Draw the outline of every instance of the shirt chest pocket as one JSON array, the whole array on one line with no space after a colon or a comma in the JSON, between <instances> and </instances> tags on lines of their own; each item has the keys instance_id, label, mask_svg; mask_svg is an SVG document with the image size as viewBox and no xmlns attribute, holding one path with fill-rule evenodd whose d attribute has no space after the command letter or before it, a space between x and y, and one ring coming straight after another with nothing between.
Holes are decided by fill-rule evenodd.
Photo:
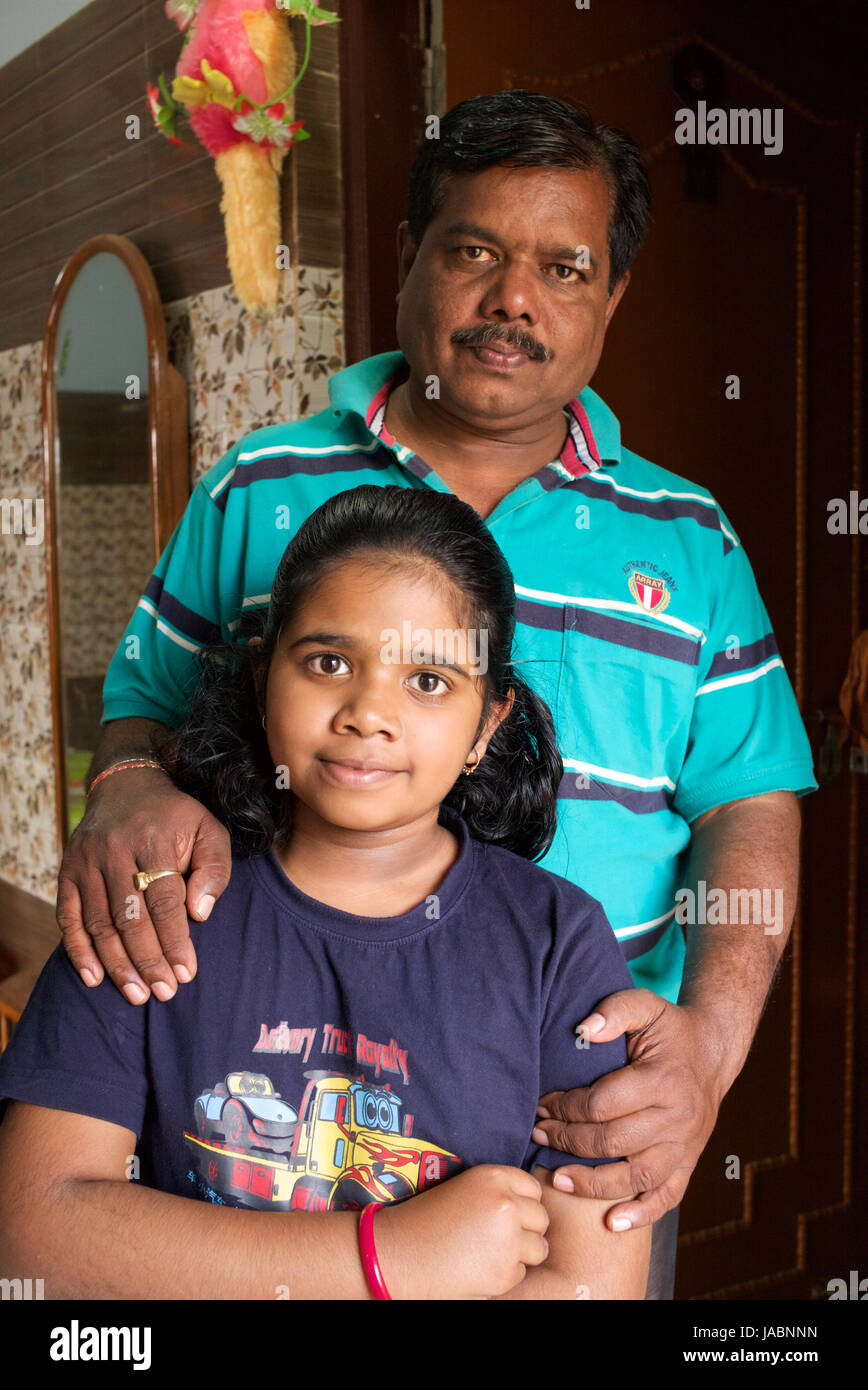
<instances>
[{"instance_id":1,"label":"shirt chest pocket","mask_svg":"<svg viewBox=\"0 0 868 1390\"><path fill-rule=\"evenodd\" d=\"M701 641L648 622L636 622L604 610L566 605L564 609L561 670L557 696L556 723L566 774L581 776L658 801L673 791L687 751Z\"/></svg>"}]
</instances>

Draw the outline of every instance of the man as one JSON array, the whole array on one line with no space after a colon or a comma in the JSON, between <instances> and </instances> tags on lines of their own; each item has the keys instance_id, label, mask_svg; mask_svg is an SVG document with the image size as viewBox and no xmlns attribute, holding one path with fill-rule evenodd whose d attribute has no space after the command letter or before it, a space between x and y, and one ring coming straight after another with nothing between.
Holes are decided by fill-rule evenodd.
<instances>
[{"instance_id":1,"label":"man","mask_svg":"<svg viewBox=\"0 0 868 1390\"><path fill-rule=\"evenodd\" d=\"M585 1090L542 1098L542 1139L582 1156L628 1156L620 1163L560 1170L578 1194L612 1199L611 1229L657 1222L648 1297L672 1297L677 1207L727 1091L744 1063L794 915L799 823L796 796L814 787L808 743L749 564L729 522L709 494L622 448L617 419L588 386L650 217L646 176L633 143L560 100L514 90L466 101L442 118L439 140L423 142L411 176L409 219L399 230L398 352L355 364L330 382L332 408L303 423L265 428L237 444L200 482L113 659L104 688L106 732L94 757L87 813L68 847L60 873L58 919L71 959L90 984L107 972L133 1003L170 996L196 970L186 916L204 918L228 881L227 832L158 767L114 768L119 761L153 757L151 738L182 721L196 652L211 636L233 634L242 608L265 604L290 525L293 531L328 495L365 482L452 490L481 513L507 556L518 586L516 658L554 713L565 766L557 838L542 863L601 898L640 988L602 1001L587 1030L599 1042L627 1033L631 1065ZM756 922L700 929L675 921L675 896L703 881L716 889L783 891L784 908L773 932ZM191 871L187 883L171 872L146 888L138 920L128 920L127 903L137 871Z\"/></svg>"}]
</instances>

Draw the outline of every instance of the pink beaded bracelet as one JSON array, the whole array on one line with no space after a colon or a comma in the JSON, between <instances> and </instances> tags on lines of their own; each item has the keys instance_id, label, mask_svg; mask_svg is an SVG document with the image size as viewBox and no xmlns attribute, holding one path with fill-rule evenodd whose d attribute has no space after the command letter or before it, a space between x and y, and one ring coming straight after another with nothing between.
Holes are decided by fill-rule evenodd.
<instances>
[{"instance_id":1,"label":"pink beaded bracelet","mask_svg":"<svg viewBox=\"0 0 868 1390\"><path fill-rule=\"evenodd\" d=\"M367 1282L375 1300L392 1301L384 1280L377 1256L373 1230L373 1220L375 1213L383 1207L384 1203L373 1203L365 1206L362 1211L359 1224L359 1244L362 1263Z\"/></svg>"}]
</instances>

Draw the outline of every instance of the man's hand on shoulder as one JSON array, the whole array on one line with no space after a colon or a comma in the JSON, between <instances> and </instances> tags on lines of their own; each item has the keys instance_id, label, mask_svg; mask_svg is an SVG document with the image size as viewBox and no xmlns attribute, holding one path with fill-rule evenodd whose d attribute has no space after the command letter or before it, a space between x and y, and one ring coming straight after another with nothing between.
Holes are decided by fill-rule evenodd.
<instances>
[{"instance_id":1,"label":"man's hand on shoulder","mask_svg":"<svg viewBox=\"0 0 868 1390\"><path fill-rule=\"evenodd\" d=\"M196 958L188 928L188 912L203 921L228 882L232 865L228 830L199 802L176 788L167 774L157 769L137 768L118 772L103 780L89 798L86 813L68 842L58 876L57 921L68 956L86 984L98 985L105 972L132 1005L146 1002L151 988L158 999L167 1000L196 973ZM140 893L135 890L135 873L168 869L180 872L157 880ZM186 886L182 876L191 870Z\"/></svg>"}]
</instances>

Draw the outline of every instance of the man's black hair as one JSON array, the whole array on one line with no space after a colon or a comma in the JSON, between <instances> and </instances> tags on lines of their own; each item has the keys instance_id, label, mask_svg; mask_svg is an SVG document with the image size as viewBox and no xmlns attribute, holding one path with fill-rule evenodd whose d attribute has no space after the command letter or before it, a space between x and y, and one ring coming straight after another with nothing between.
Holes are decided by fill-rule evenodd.
<instances>
[{"instance_id":1,"label":"man's black hair","mask_svg":"<svg viewBox=\"0 0 868 1390\"><path fill-rule=\"evenodd\" d=\"M559 167L598 170L608 181L612 196L608 235L610 259L609 294L631 264L646 235L650 219L650 197L647 175L636 143L622 131L605 125L596 126L586 108L561 99L523 90L508 90L467 99L452 108L439 121L439 138L422 140L411 171L408 205L409 231L418 247L428 225L441 208L450 179L457 174L472 173L500 164L516 167Z\"/></svg>"}]
</instances>

